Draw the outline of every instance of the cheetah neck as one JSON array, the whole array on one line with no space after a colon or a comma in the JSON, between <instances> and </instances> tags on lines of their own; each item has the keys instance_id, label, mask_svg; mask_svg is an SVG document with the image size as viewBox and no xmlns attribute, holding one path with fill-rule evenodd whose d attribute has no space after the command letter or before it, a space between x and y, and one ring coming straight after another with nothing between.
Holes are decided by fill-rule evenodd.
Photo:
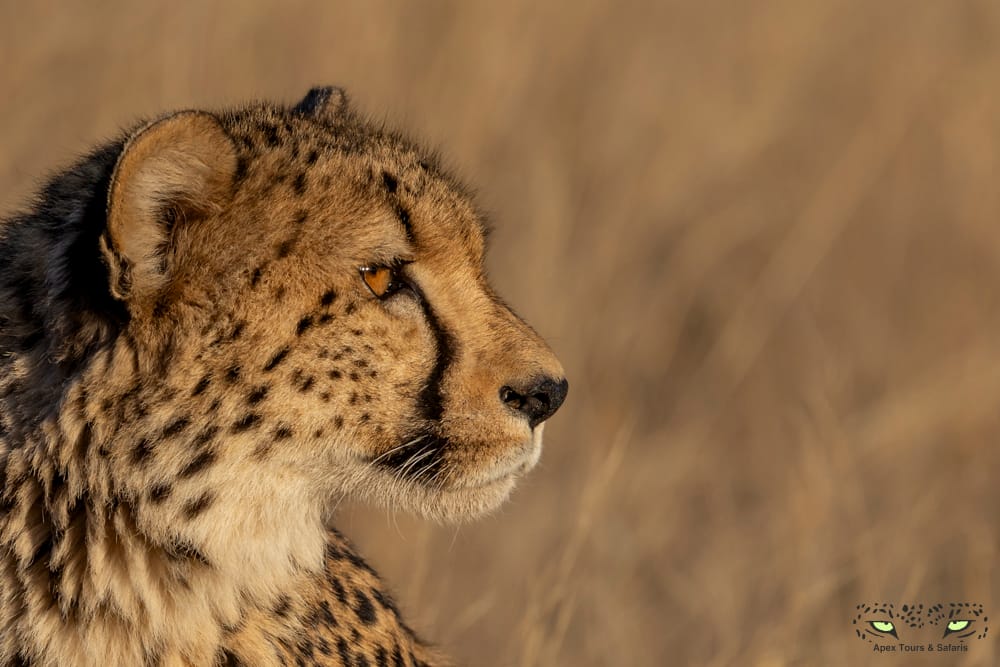
<instances>
[{"instance_id":1,"label":"cheetah neck","mask_svg":"<svg viewBox=\"0 0 1000 667\"><path fill-rule=\"evenodd\" d=\"M16 622L35 629L33 640L55 647L68 664L143 664L145 654L177 654L193 664L211 664L226 634L250 609L269 607L297 578L321 568L326 537L319 505L294 473L244 480L233 476L212 480L218 490L196 518L189 515L205 497L189 488L175 488L169 498L155 496L159 468L153 465L139 481L125 479L118 469L135 451L135 443L155 437L140 421L118 423L100 417L100 395L83 391L91 382L71 384L56 416L43 419L34 436L15 443L10 435L0 438L0 474L3 478L3 501L0 512L1 589L23 598L26 609L19 621L0 615L0 635L17 633ZM191 446L180 437L177 451ZM103 367L115 362L113 351Z\"/></svg>"}]
</instances>

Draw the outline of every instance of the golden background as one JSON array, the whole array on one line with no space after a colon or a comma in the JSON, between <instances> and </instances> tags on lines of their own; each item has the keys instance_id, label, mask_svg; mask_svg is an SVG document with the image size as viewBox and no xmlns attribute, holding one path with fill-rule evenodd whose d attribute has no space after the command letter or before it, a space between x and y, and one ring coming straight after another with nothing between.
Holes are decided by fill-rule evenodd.
<instances>
[{"instance_id":1,"label":"golden background","mask_svg":"<svg viewBox=\"0 0 1000 667\"><path fill-rule=\"evenodd\" d=\"M260 97L294 103L315 83L344 85L358 108L441 148L456 171L477 188L496 225L489 268L502 295L549 340L567 367L571 388L566 407L548 424L543 462L498 515L456 529L358 507L345 507L339 522L383 574L415 627L470 665L892 665L900 661L872 655L850 626L855 604L864 600L977 601L999 616L1000 436L1000 3L986 1L854 0L750 2L438 2L0 3L0 183L4 213L21 205L43 175L138 118L177 108L222 106ZM990 637L959 656L936 656L928 664L992 665L997 652Z\"/></svg>"}]
</instances>

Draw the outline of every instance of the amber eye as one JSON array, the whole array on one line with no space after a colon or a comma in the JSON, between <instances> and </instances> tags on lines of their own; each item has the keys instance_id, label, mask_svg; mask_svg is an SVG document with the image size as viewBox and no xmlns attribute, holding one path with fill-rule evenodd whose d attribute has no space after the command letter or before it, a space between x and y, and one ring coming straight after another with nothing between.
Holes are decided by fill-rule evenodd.
<instances>
[{"instance_id":1,"label":"amber eye","mask_svg":"<svg viewBox=\"0 0 1000 667\"><path fill-rule=\"evenodd\" d=\"M407 286L406 282L400 279L396 269L386 266L367 266L360 269L361 276L365 283L374 295L381 299L386 298L394 293Z\"/></svg>"}]
</instances>

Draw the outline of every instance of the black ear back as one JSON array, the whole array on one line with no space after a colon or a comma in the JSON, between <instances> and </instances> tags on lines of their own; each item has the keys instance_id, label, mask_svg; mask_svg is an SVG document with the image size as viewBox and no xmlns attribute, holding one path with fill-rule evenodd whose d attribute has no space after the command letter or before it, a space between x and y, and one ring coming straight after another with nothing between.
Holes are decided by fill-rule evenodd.
<instances>
[{"instance_id":1,"label":"black ear back","mask_svg":"<svg viewBox=\"0 0 1000 667\"><path fill-rule=\"evenodd\" d=\"M348 107L348 98L346 92L341 88L333 86L323 86L310 89L303 99L294 106L292 111L298 114L315 118L332 117L342 114Z\"/></svg>"}]
</instances>

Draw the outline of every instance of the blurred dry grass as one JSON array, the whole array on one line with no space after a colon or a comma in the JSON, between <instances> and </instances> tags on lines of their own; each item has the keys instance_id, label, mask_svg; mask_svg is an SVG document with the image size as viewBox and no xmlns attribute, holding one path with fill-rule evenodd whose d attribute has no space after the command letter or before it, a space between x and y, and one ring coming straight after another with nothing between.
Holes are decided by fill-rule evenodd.
<instances>
[{"instance_id":1,"label":"blurred dry grass","mask_svg":"<svg viewBox=\"0 0 1000 667\"><path fill-rule=\"evenodd\" d=\"M171 108L232 103L256 96L293 101L315 82L346 85L357 105L438 144L482 194L498 223L490 266L501 291L561 354L572 381L571 399L549 426L543 464L498 516L456 529L350 507L340 521L395 587L414 624L470 665L843 665L896 662L872 657L850 628L852 606L861 600L977 600L999 615L1000 410L1000 170L1000 6L990 0L938 2L887 0L649 2L351 3L15 3L0 5L0 177L5 211L23 199L40 175L133 118ZM998 654L988 639L960 658L936 657L929 664L991 665Z\"/></svg>"}]
</instances>

